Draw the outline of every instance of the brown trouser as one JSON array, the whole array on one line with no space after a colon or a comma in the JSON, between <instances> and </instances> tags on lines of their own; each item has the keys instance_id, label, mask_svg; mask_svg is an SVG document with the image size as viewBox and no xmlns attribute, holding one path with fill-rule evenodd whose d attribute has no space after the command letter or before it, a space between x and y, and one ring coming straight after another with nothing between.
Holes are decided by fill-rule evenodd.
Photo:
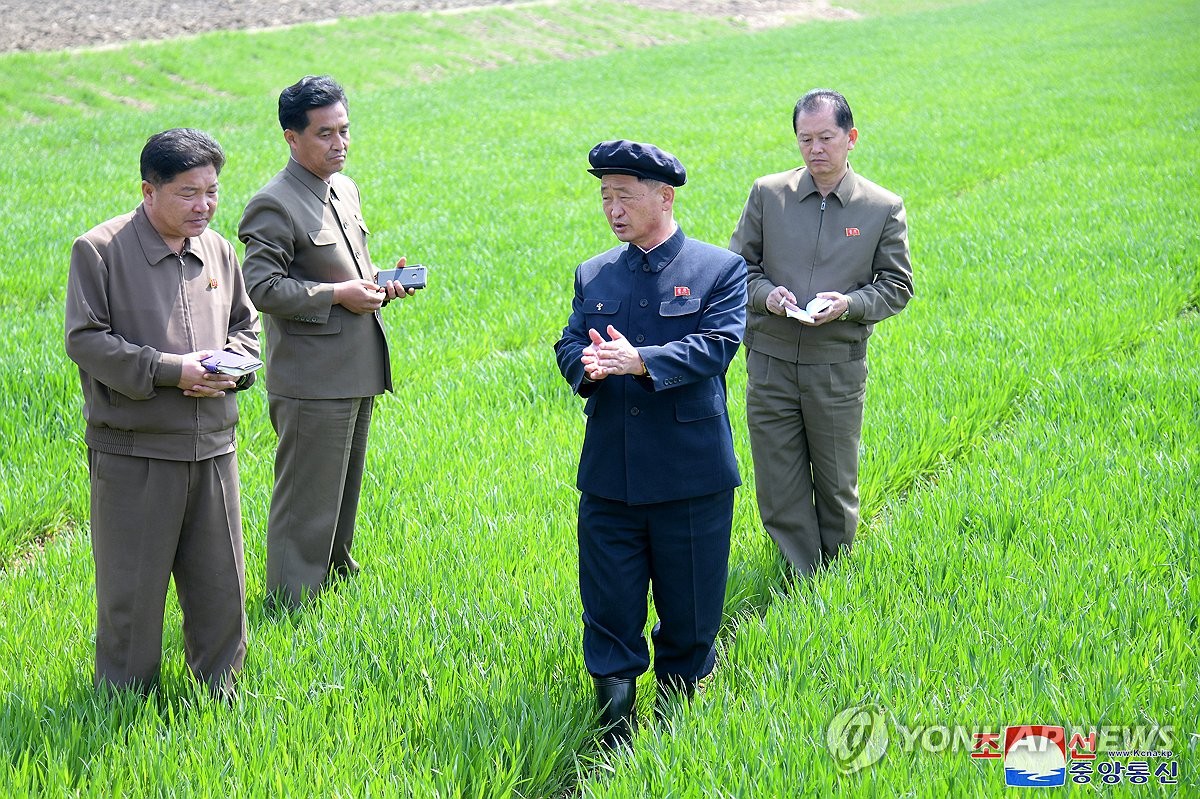
<instances>
[{"instance_id":1,"label":"brown trouser","mask_svg":"<svg viewBox=\"0 0 1200 799\"><path fill-rule=\"evenodd\" d=\"M747 351L747 420L750 434L758 505L764 526L789 563L802 575L810 574L851 546L859 519L858 464L867 371L865 358L835 364L795 364L753 351Z\"/></svg>"},{"instance_id":2,"label":"brown trouser","mask_svg":"<svg viewBox=\"0 0 1200 799\"><path fill-rule=\"evenodd\" d=\"M278 438L275 466L275 481L268 523L266 593L289 606L297 606L319 590L331 570L353 573L358 568L350 554L354 533L374 397L323 400L290 398L272 394L269 398L270 417Z\"/></svg>"},{"instance_id":3,"label":"brown trouser","mask_svg":"<svg viewBox=\"0 0 1200 799\"><path fill-rule=\"evenodd\" d=\"M244 608L245 587L237 460L235 452L196 462L163 460L89 451L91 495L91 539L96 571L97 623L95 684L148 690L158 682L161 661L166 592L172 575L182 612L186 660L192 674L216 693L228 691L244 660L247 638Z\"/></svg>"}]
</instances>

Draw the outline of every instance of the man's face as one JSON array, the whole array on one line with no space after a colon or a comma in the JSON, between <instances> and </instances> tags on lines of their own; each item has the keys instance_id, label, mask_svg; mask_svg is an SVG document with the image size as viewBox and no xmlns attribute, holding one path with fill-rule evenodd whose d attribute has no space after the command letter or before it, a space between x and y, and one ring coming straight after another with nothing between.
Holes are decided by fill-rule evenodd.
<instances>
[{"instance_id":1,"label":"man's face","mask_svg":"<svg viewBox=\"0 0 1200 799\"><path fill-rule=\"evenodd\" d=\"M671 232L670 214L673 198L673 188L665 184L647 184L630 175L604 175L601 180L601 195L604 212L612 230L620 241L632 243L648 250L663 241Z\"/></svg>"},{"instance_id":2,"label":"man's face","mask_svg":"<svg viewBox=\"0 0 1200 799\"><path fill-rule=\"evenodd\" d=\"M182 172L169 182L157 187L147 181L142 182L144 207L151 223L166 242L173 242L200 235L207 227L215 214L218 204L218 173L214 166L206 165Z\"/></svg>"},{"instance_id":3,"label":"man's face","mask_svg":"<svg viewBox=\"0 0 1200 799\"><path fill-rule=\"evenodd\" d=\"M817 182L830 182L839 180L846 170L849 151L853 149L858 135L856 127L846 131L837 126L834 109L827 104L823 104L817 111L800 113L796 119L797 141L805 164Z\"/></svg>"},{"instance_id":4,"label":"man's face","mask_svg":"<svg viewBox=\"0 0 1200 799\"><path fill-rule=\"evenodd\" d=\"M344 167L350 139L348 112L341 102L332 105L311 109L307 112L308 124L303 132L284 130L284 136L290 147L293 158L311 172L326 181L335 173L341 171Z\"/></svg>"}]
</instances>

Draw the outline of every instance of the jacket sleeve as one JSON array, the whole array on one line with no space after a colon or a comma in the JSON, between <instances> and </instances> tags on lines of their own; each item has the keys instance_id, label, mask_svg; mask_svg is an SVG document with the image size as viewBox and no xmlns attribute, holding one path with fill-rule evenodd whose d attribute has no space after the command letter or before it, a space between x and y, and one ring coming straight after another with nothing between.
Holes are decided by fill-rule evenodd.
<instances>
[{"instance_id":1,"label":"jacket sleeve","mask_svg":"<svg viewBox=\"0 0 1200 799\"><path fill-rule=\"evenodd\" d=\"M260 345L259 336L260 324L257 310L252 304L247 294L243 275L239 267L236 255L230 246L229 258L232 287L227 339L224 349L254 358L260 358ZM242 390L251 387L258 376L253 372L243 376L237 381L236 390Z\"/></svg>"},{"instance_id":2,"label":"jacket sleeve","mask_svg":"<svg viewBox=\"0 0 1200 799\"><path fill-rule=\"evenodd\" d=\"M150 399L156 395L156 386L175 386L183 373L180 356L162 353L154 348L129 342L112 330L108 291L108 266L92 242L82 237L74 242L71 254L65 306L65 346L68 356L85 372L111 389L135 400Z\"/></svg>"},{"instance_id":3,"label":"jacket sleeve","mask_svg":"<svg viewBox=\"0 0 1200 799\"><path fill-rule=\"evenodd\" d=\"M867 324L873 324L901 312L914 293L914 288L908 241L905 209L902 201L898 200L891 207L873 258L871 283L849 294L850 310L850 319Z\"/></svg>"},{"instance_id":4,"label":"jacket sleeve","mask_svg":"<svg viewBox=\"0 0 1200 799\"><path fill-rule=\"evenodd\" d=\"M762 224L763 220L762 201L760 184L757 180L753 185L739 221L731 239L729 249L744 257L747 269L747 301L750 309L759 313L767 313L766 298L776 286L766 277L763 266L763 255L764 249Z\"/></svg>"},{"instance_id":5,"label":"jacket sleeve","mask_svg":"<svg viewBox=\"0 0 1200 799\"><path fill-rule=\"evenodd\" d=\"M290 267L296 256L295 234L291 218L282 202L274 196L261 193L251 199L244 212L239 225L238 237L245 245L243 268L246 289L254 305L264 313L285 318L302 318L307 322L322 324L328 321L333 304L333 285L290 276Z\"/></svg>"},{"instance_id":6,"label":"jacket sleeve","mask_svg":"<svg viewBox=\"0 0 1200 799\"><path fill-rule=\"evenodd\" d=\"M745 259L738 255L731 255L720 267L720 277L715 283L698 323L697 331L663 345L638 347L650 374L653 390L671 389L699 382L724 374L735 356L743 338L746 318L747 272Z\"/></svg>"},{"instance_id":7,"label":"jacket sleeve","mask_svg":"<svg viewBox=\"0 0 1200 799\"><path fill-rule=\"evenodd\" d=\"M583 309L583 293L581 277L577 268L574 283L574 296L572 302L572 309L568 322L555 346L555 352L560 372L575 393L585 398L594 393L599 384L586 378L584 367L580 359L583 351L591 342L586 327Z\"/></svg>"}]
</instances>

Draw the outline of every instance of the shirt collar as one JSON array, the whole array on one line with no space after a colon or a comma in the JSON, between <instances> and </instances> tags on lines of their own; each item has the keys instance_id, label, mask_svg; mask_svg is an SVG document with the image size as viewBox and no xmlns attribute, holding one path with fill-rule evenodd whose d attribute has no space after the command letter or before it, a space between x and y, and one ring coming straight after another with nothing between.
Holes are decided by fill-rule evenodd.
<instances>
[{"instance_id":1,"label":"shirt collar","mask_svg":"<svg viewBox=\"0 0 1200 799\"><path fill-rule=\"evenodd\" d=\"M324 203L328 202L331 188L331 183L323 180L308 170L293 158L289 157L285 170L287 174L293 177Z\"/></svg>"},{"instance_id":2,"label":"shirt collar","mask_svg":"<svg viewBox=\"0 0 1200 799\"><path fill-rule=\"evenodd\" d=\"M829 194L837 197L840 203L844 206L850 201L853 195L856 179L852 167L847 163L847 171L834 190ZM798 178L796 182L796 190L798 199L803 199L812 194L818 192L808 168L799 168L798 173Z\"/></svg>"},{"instance_id":3,"label":"shirt collar","mask_svg":"<svg viewBox=\"0 0 1200 799\"><path fill-rule=\"evenodd\" d=\"M168 247L149 219L143 204L138 206L133 215L133 226L144 254L149 264L154 265L169 257L178 257L184 254L192 253L202 262L198 252L194 253L191 243L191 238L185 238L181 253L176 253Z\"/></svg>"},{"instance_id":4,"label":"shirt collar","mask_svg":"<svg viewBox=\"0 0 1200 799\"><path fill-rule=\"evenodd\" d=\"M644 254L652 272L658 273L669 264L678 254L682 248L685 237L681 227L677 223L673 223L674 230L671 236L650 250L646 251L635 245L631 244L627 246L627 264L632 272L640 261L640 256Z\"/></svg>"}]
</instances>

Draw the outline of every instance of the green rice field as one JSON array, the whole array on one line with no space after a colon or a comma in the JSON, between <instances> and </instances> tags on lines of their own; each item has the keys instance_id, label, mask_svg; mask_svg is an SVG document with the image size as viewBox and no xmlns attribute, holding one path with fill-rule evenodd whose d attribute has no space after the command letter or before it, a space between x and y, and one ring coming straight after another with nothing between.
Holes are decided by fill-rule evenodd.
<instances>
[{"instance_id":1,"label":"green rice field","mask_svg":"<svg viewBox=\"0 0 1200 799\"><path fill-rule=\"evenodd\" d=\"M1200 5L1192 0L846 0L859 18L753 30L735 20L568 0L454 14L407 13L262 32L232 32L94 51L0 55L5 187L0 199L0 797L935 797L1200 795L1200 57ZM251 641L234 706L215 703L187 677L178 607L169 595L162 690L148 701L92 691L95 608L78 373L62 351L63 303L70 245L79 233L138 204L137 156L148 135L176 125L207 129L228 151L215 228L233 241L244 202L286 162L274 108L280 89L307 73L332 73L348 90L353 140L346 172L360 183L377 266L404 255L429 267L430 288L385 310L397 387L377 403L355 552L365 571L297 615L276 620L261 610L274 441L261 385L242 396L239 437ZM917 297L873 336L862 458L863 519L853 554L807 583L789 584L757 516L744 412L745 360L730 368L731 415L745 485L737 492L728 593L718 666L693 703L659 726L652 722L653 676L642 682L641 724L632 752L598 752L591 682L581 662L573 479L585 420L551 352L569 313L574 266L613 244L585 158L594 143L615 137L652 141L680 157L690 173L675 210L688 236L727 244L753 179L800 163L789 119L796 97L818 85L846 93L861 131L853 168L906 198ZM1001 761L978 756L980 737L1020 725L1056 725L1103 742L1060 789L1009 790ZM865 749L840 723L854 713L872 720Z\"/></svg>"}]
</instances>

